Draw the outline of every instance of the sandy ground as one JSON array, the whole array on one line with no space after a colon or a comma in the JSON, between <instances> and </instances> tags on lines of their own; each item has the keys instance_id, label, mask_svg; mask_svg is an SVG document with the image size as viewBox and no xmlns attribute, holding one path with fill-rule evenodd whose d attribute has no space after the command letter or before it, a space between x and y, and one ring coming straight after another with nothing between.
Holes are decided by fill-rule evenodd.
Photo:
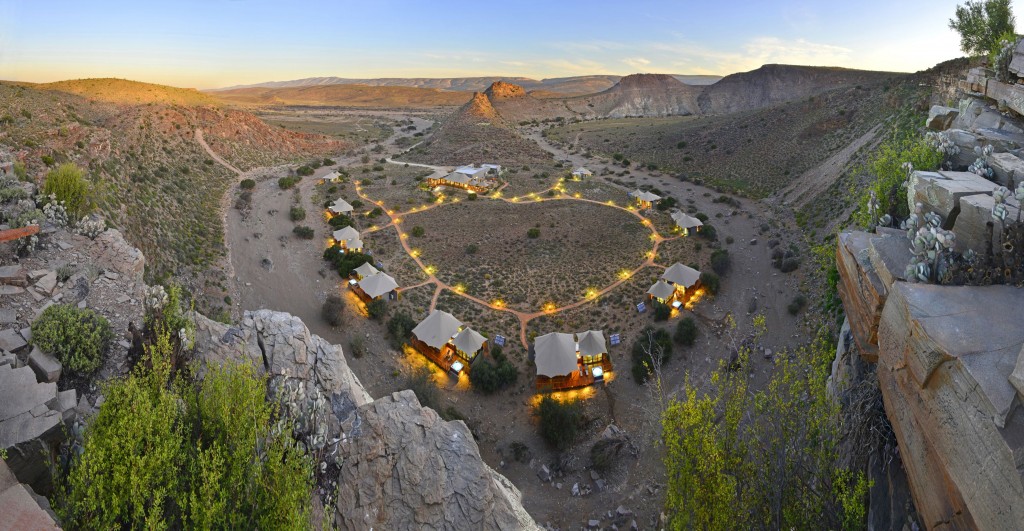
<instances>
[{"instance_id":1,"label":"sandy ground","mask_svg":"<svg viewBox=\"0 0 1024 531\"><path fill-rule=\"evenodd\" d=\"M524 352L508 349L521 366L520 379L513 388L487 397L469 390L465 383L441 377L438 381L446 400L468 418L485 461L508 477L522 492L525 507L538 522L568 528L623 506L633 511L641 528L653 528L662 508L664 476L658 439L657 412L648 389L633 382L629 374L629 343L610 350L618 372L608 384L563 395L582 398L588 423L575 447L560 457L539 438L531 408L536 399ZM402 377L423 361L394 350L386 343L384 326L357 314L350 303L345 325L333 330L320 317L320 305L328 293L340 291L339 279L320 257L329 228L319 217L320 207L311 202L317 178L331 170L323 167L298 185L298 200L309 213L305 224L315 228L317 237L310 241L294 238L288 212L296 192L279 190L274 175L283 175L284 169L260 169L249 174L262 176L253 195L253 208L246 218L232 208L226 214L226 228L234 274L235 312L266 307L299 315L313 332L347 348L354 337L364 337L366 353L362 358L349 357L349 363L373 397L402 389ZM751 330L751 300L757 298L756 312L765 314L770 334L760 344L775 350L803 342L799 319L789 315L785 307L798 292L800 273L784 275L771 268L766 235L759 234L759 226L773 217L764 206L743 198L740 209L711 201L719 193L666 176L635 170L631 176L640 184L652 184L682 201L691 197L699 209L710 216L722 240L731 235L736 241L728 247L733 260L732 270L723 279L722 290L716 298L700 302L695 310L701 328L697 345L677 353L665 369L664 379L669 393L679 392L689 372L692 381L703 382L710 371L729 355L728 336L719 337L713 330L730 312L739 325L735 335L742 337ZM611 320L627 338L634 338L641 327L652 323L650 313L641 315L600 301L530 325L540 331L574 331L573 325L601 327ZM600 477L606 488L583 497L571 496L572 484L597 486L589 468L589 450L599 433L612 421L628 433L638 449L637 457L623 456L621 462ZM604 165L566 154L543 141L537 130L526 135L560 158L600 173ZM567 473L550 484L540 482L535 471L543 464L553 465L561 460ZM649 283L638 278L611 291L607 298L621 292L639 300ZM766 381L772 363L755 355L750 366L755 385ZM512 442L525 444L530 454L521 461L514 461L508 448ZM336 158L342 167L358 164L355 158ZM394 136L388 141L386 155L397 153ZM433 285L414 289L429 298ZM413 116L419 131L430 123ZM439 308L450 294L444 292ZM674 320L660 326L675 326Z\"/></svg>"}]
</instances>

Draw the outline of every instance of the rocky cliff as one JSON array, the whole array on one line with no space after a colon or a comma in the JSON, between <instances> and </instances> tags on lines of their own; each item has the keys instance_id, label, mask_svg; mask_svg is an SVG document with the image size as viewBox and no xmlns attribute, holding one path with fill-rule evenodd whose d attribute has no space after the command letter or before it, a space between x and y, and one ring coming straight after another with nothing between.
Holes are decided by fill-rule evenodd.
<instances>
[{"instance_id":1,"label":"rocky cliff","mask_svg":"<svg viewBox=\"0 0 1024 531\"><path fill-rule=\"evenodd\" d=\"M462 421L444 421L431 409L422 407L410 390L373 400L349 368L342 349L311 333L298 318L279 312L262 310L246 313L240 326L228 326L197 316L197 353L205 363L219 363L228 360L250 363L268 373L271 394L281 400L293 424L293 431L316 455L323 455L320 480L337 486L338 497L333 510L333 522L341 529L532 529L537 527L521 504L521 494L515 486L483 462L469 429Z\"/></svg>"},{"instance_id":2,"label":"rocky cliff","mask_svg":"<svg viewBox=\"0 0 1024 531\"><path fill-rule=\"evenodd\" d=\"M704 88L684 84L672 76L663 74L634 74L622 78L616 85L598 94L567 100L567 106L582 114L602 118L647 117L696 114L699 110L696 100Z\"/></svg>"}]
</instances>

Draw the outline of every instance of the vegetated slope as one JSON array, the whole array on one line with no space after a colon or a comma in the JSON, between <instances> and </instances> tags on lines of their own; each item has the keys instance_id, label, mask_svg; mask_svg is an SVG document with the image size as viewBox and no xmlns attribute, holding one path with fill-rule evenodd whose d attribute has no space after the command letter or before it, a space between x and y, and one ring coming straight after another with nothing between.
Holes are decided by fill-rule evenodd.
<instances>
[{"instance_id":1,"label":"vegetated slope","mask_svg":"<svg viewBox=\"0 0 1024 531\"><path fill-rule=\"evenodd\" d=\"M219 213L222 193L238 177L212 160L195 138L195 128L202 128L206 140L219 155L241 169L313 155L323 155L341 150L344 144L320 136L295 133L271 127L249 113L213 107L155 103L119 104L55 90L42 90L35 86L0 83L0 144L25 163L30 177L39 182L51 167L64 162L73 162L87 170L96 192L96 202L104 217L146 254L150 278L169 273L201 272L219 259L223 251L223 230ZM153 101L173 101L180 90L141 84L133 85ZM127 85L119 79L110 87L96 79L89 83L73 82L74 89L84 93L82 86L96 86L98 94L117 94Z\"/></svg>"},{"instance_id":2,"label":"vegetated slope","mask_svg":"<svg viewBox=\"0 0 1024 531\"><path fill-rule=\"evenodd\" d=\"M496 162L506 166L526 165L553 161L553 157L534 142L522 138L498 111L487 92L477 92L469 102L443 121L424 142L402 157L414 162L443 165L457 165L471 163ZM525 98L519 93L524 89L515 85L508 87L499 87L498 93L515 98ZM507 102L498 100L509 99L502 96L493 96L493 100L500 106ZM496 92L489 90L492 95Z\"/></svg>"},{"instance_id":3,"label":"vegetated slope","mask_svg":"<svg viewBox=\"0 0 1024 531\"><path fill-rule=\"evenodd\" d=\"M264 88L260 87L225 90L214 92L211 96L233 104L266 106L285 105L363 107L412 108L430 108L448 106L457 106L465 104L471 96L467 92L444 91L436 89L396 86L378 86L343 84L276 88Z\"/></svg>"},{"instance_id":4,"label":"vegetated slope","mask_svg":"<svg viewBox=\"0 0 1024 531\"><path fill-rule=\"evenodd\" d=\"M904 104L905 95L894 87L877 85L837 89L798 101L780 104L772 107L722 116L714 116L604 121L567 125L550 130L548 136L555 141L570 143L579 135L579 149L605 157L618 153L633 163L650 164L688 179L701 180L717 187L755 197L765 197L785 187L789 182L862 136Z\"/></svg>"},{"instance_id":5,"label":"vegetated slope","mask_svg":"<svg viewBox=\"0 0 1024 531\"><path fill-rule=\"evenodd\" d=\"M875 84L906 75L899 74L838 68L769 64L749 72L732 74L705 88L698 98L699 112L703 114L724 114L766 107L778 103L802 99L832 89L850 86Z\"/></svg>"},{"instance_id":6,"label":"vegetated slope","mask_svg":"<svg viewBox=\"0 0 1024 531\"><path fill-rule=\"evenodd\" d=\"M576 116L562 101L537 98L520 86L502 81L497 81L485 90L484 94L499 115L510 124L536 120L548 120Z\"/></svg>"},{"instance_id":7,"label":"vegetated slope","mask_svg":"<svg viewBox=\"0 0 1024 531\"><path fill-rule=\"evenodd\" d=\"M85 79L68 80L30 86L42 90L53 90L82 96L91 100L122 104L145 104L154 103L170 105L184 105L188 106L203 105L215 106L220 103L215 98L194 89L165 86L115 78L91 78Z\"/></svg>"},{"instance_id":8,"label":"vegetated slope","mask_svg":"<svg viewBox=\"0 0 1024 531\"><path fill-rule=\"evenodd\" d=\"M672 76L664 74L635 74L624 77L614 86L600 93L594 95L566 100L566 106L582 114L599 117L617 118L635 116L649 117L694 114L698 112L697 98L704 89L684 84Z\"/></svg>"}]
</instances>

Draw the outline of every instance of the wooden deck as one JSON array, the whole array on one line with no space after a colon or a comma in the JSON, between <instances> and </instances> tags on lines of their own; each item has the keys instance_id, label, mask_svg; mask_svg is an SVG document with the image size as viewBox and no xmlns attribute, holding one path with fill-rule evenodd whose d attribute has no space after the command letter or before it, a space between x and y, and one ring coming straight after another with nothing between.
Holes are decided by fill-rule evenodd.
<instances>
[{"instance_id":1,"label":"wooden deck","mask_svg":"<svg viewBox=\"0 0 1024 531\"><path fill-rule=\"evenodd\" d=\"M444 345L440 351L433 348L413 337L409 339L409 344L418 352L431 361L447 373L450 372L452 366L457 360L463 364L463 372L469 373L470 367L470 362L457 355L455 349L449 344Z\"/></svg>"},{"instance_id":2,"label":"wooden deck","mask_svg":"<svg viewBox=\"0 0 1024 531\"><path fill-rule=\"evenodd\" d=\"M551 378L540 376L536 377L536 386L539 391L557 391L585 387L593 384L596 382L591 370L594 366L601 366L606 377L612 371L612 365L610 360L607 355L600 364L585 365L581 363L578 365L578 369L569 375ZM581 374L579 371L585 367L587 369L585 374Z\"/></svg>"}]
</instances>

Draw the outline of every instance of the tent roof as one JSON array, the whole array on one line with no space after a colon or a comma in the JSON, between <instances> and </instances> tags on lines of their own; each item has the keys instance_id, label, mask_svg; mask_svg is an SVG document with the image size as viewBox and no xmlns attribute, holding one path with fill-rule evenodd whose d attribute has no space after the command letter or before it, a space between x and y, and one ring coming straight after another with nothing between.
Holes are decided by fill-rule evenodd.
<instances>
[{"instance_id":1,"label":"tent roof","mask_svg":"<svg viewBox=\"0 0 1024 531\"><path fill-rule=\"evenodd\" d=\"M449 174L444 177L444 180L457 183L464 184L468 184L471 180L468 175L460 172L454 172Z\"/></svg>"},{"instance_id":2,"label":"tent roof","mask_svg":"<svg viewBox=\"0 0 1024 531\"><path fill-rule=\"evenodd\" d=\"M439 349L451 340L453 335L457 333L462 323L449 313L439 310L434 310L411 331L421 341L431 347Z\"/></svg>"},{"instance_id":3,"label":"tent roof","mask_svg":"<svg viewBox=\"0 0 1024 531\"><path fill-rule=\"evenodd\" d=\"M333 239L339 242L344 241L355 240L359 239L360 235L357 230L350 226L347 226L343 228L333 232Z\"/></svg>"},{"instance_id":4,"label":"tent roof","mask_svg":"<svg viewBox=\"0 0 1024 531\"><path fill-rule=\"evenodd\" d=\"M346 245L347 249L363 249L363 244L362 239L356 238L354 239L346 240Z\"/></svg>"},{"instance_id":5,"label":"tent roof","mask_svg":"<svg viewBox=\"0 0 1024 531\"><path fill-rule=\"evenodd\" d=\"M592 175L592 172L587 169L584 167L578 167L571 173L577 174Z\"/></svg>"},{"instance_id":6,"label":"tent roof","mask_svg":"<svg viewBox=\"0 0 1024 531\"><path fill-rule=\"evenodd\" d=\"M577 334L579 349L580 354L584 356L594 355L607 353L607 348L603 331L588 330L590 331L582 332Z\"/></svg>"},{"instance_id":7,"label":"tent roof","mask_svg":"<svg viewBox=\"0 0 1024 531\"><path fill-rule=\"evenodd\" d=\"M379 272L364 278L358 282L359 287L372 299L390 292L398 287L397 282L390 276L382 272Z\"/></svg>"},{"instance_id":8,"label":"tent roof","mask_svg":"<svg viewBox=\"0 0 1024 531\"><path fill-rule=\"evenodd\" d=\"M351 212L354 210L351 204L341 198L337 198L332 205L328 208L333 212L338 213L344 213Z\"/></svg>"},{"instance_id":9,"label":"tent roof","mask_svg":"<svg viewBox=\"0 0 1024 531\"><path fill-rule=\"evenodd\" d=\"M680 211L676 211L671 214L671 217L679 228L687 229L704 225L699 219L690 216Z\"/></svg>"},{"instance_id":10,"label":"tent roof","mask_svg":"<svg viewBox=\"0 0 1024 531\"><path fill-rule=\"evenodd\" d=\"M467 175L474 176L479 173L484 172L485 174L488 169L484 167L476 168L472 166L462 166L453 171L456 173L463 174Z\"/></svg>"},{"instance_id":11,"label":"tent roof","mask_svg":"<svg viewBox=\"0 0 1024 531\"><path fill-rule=\"evenodd\" d=\"M659 299L667 299L672 296L675 290L673 287L664 280L660 279L646 292Z\"/></svg>"},{"instance_id":12,"label":"tent roof","mask_svg":"<svg viewBox=\"0 0 1024 531\"><path fill-rule=\"evenodd\" d=\"M467 327L457 334L452 344L460 351L469 354L477 352L488 339L477 332Z\"/></svg>"},{"instance_id":13,"label":"tent roof","mask_svg":"<svg viewBox=\"0 0 1024 531\"><path fill-rule=\"evenodd\" d=\"M323 176L323 180L333 180L337 179L340 175L337 171L333 171Z\"/></svg>"},{"instance_id":14,"label":"tent roof","mask_svg":"<svg viewBox=\"0 0 1024 531\"><path fill-rule=\"evenodd\" d=\"M644 191L638 189L633 192L634 197L644 201L651 202L657 201L661 199L661 197L657 195L650 192Z\"/></svg>"},{"instance_id":15,"label":"tent roof","mask_svg":"<svg viewBox=\"0 0 1024 531\"><path fill-rule=\"evenodd\" d=\"M676 263L665 270L662 278L674 284L681 285L688 288L694 285L700 277L700 272L694 269L680 263Z\"/></svg>"},{"instance_id":16,"label":"tent roof","mask_svg":"<svg viewBox=\"0 0 1024 531\"><path fill-rule=\"evenodd\" d=\"M542 336L538 336L535 340L535 361L538 376L554 377L567 375L578 369L574 340L571 334L554 332Z\"/></svg>"},{"instance_id":17,"label":"tent roof","mask_svg":"<svg viewBox=\"0 0 1024 531\"><path fill-rule=\"evenodd\" d=\"M367 261L353 270L361 277L367 277L375 274L380 271L368 262Z\"/></svg>"}]
</instances>

